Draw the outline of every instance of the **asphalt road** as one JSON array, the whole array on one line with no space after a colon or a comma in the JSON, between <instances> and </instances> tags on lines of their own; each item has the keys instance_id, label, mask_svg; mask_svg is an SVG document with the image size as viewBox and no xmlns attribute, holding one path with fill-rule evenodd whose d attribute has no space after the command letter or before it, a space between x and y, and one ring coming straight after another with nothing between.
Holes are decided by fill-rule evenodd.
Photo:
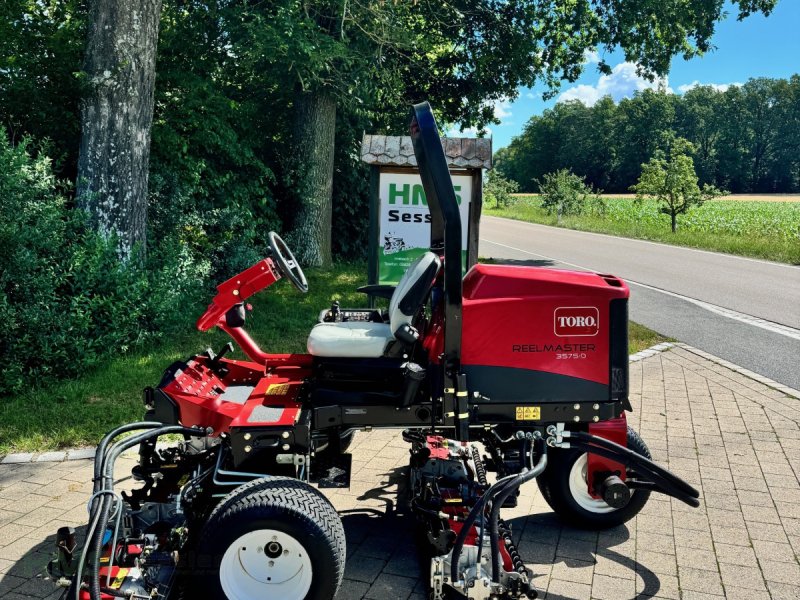
<instances>
[{"instance_id":1,"label":"asphalt road","mask_svg":"<svg viewBox=\"0 0 800 600\"><path fill-rule=\"evenodd\" d=\"M800 390L800 267L643 241L569 230L485 216L481 219L480 256L571 269L583 269L614 274L626 280L631 288L630 318L650 328L794 388Z\"/></svg>"}]
</instances>

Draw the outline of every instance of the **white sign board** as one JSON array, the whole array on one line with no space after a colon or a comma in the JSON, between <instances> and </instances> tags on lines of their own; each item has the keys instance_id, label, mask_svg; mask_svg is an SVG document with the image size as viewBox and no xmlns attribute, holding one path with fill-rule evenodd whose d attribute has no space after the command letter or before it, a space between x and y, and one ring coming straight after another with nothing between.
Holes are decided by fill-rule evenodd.
<instances>
[{"instance_id":1,"label":"white sign board","mask_svg":"<svg viewBox=\"0 0 800 600\"><path fill-rule=\"evenodd\" d=\"M386 172L381 171L379 181L379 190L380 222L378 246L378 284L396 284L411 263L430 247L430 216L424 191L419 174L409 173ZM469 222L469 206L472 196L472 175L451 175L458 203L462 227L462 268L466 263L468 226Z\"/></svg>"}]
</instances>

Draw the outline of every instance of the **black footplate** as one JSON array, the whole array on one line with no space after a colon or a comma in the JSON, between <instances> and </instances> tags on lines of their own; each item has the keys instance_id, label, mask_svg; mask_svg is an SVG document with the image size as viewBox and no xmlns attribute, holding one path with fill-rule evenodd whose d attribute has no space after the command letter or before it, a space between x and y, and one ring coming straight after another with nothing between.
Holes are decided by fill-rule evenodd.
<instances>
[{"instance_id":1,"label":"black footplate","mask_svg":"<svg viewBox=\"0 0 800 600\"><path fill-rule=\"evenodd\" d=\"M352 469L352 455L348 453L342 454L319 454L313 459L310 474L310 482L316 484L320 488L349 488Z\"/></svg>"}]
</instances>

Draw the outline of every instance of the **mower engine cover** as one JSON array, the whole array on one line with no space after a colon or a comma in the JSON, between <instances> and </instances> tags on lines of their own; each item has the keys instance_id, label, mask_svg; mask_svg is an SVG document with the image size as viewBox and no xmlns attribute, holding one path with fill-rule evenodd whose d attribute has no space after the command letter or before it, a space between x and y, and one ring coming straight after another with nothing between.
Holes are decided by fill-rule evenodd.
<instances>
[{"instance_id":1,"label":"mower engine cover","mask_svg":"<svg viewBox=\"0 0 800 600\"><path fill-rule=\"evenodd\" d=\"M629 291L624 282L613 276L584 272L499 265L478 264L473 267L464 279L462 368L466 374L471 398L482 397L489 402L531 404L577 402L582 403L620 401L627 403L628 340L627 335L627 305Z\"/></svg>"}]
</instances>

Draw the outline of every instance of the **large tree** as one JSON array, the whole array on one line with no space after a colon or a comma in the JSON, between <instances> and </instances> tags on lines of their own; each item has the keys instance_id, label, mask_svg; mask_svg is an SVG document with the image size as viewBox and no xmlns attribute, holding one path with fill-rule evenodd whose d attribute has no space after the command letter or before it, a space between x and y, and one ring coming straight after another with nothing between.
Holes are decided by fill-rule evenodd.
<instances>
[{"instance_id":1,"label":"large tree","mask_svg":"<svg viewBox=\"0 0 800 600\"><path fill-rule=\"evenodd\" d=\"M708 51L716 23L723 17L723 0L689 3L676 0L643 0L635 3L622 0L419 0L411 3L382 0L281 0L270 3L240 2L248 26L263 28L248 51L273 64L283 64L288 75L287 86L294 90L295 119L290 182L295 194L293 234L302 258L311 265L330 262L331 196L335 111L343 105L363 104L365 109L385 109L425 98L433 102L443 120L481 127L494 121L494 103L517 96L519 87L543 83L555 89L562 80L573 81L580 75L585 51L600 47L610 50L619 48L649 76L667 73L673 55L694 56ZM735 0L741 19L756 11L769 13L778 0ZM610 71L609 65L600 62L601 71Z\"/></svg>"},{"instance_id":2,"label":"large tree","mask_svg":"<svg viewBox=\"0 0 800 600\"><path fill-rule=\"evenodd\" d=\"M86 91L81 103L81 137L78 166L77 193L79 204L89 210L96 228L104 235L117 237L121 258L128 260L137 246L144 251L146 239L148 172L155 78L155 63L162 0L91 0L88 30L84 69Z\"/></svg>"}]
</instances>

